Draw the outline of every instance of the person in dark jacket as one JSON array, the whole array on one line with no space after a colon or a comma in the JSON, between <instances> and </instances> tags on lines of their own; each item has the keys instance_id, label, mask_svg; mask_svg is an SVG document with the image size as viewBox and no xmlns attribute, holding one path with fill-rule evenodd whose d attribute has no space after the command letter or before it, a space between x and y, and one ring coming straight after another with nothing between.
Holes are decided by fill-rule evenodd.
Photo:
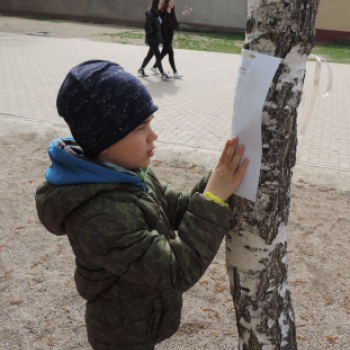
<instances>
[{"instance_id":1,"label":"person in dark jacket","mask_svg":"<svg viewBox=\"0 0 350 350\"><path fill-rule=\"evenodd\" d=\"M52 164L45 173L46 181L37 188L36 201L38 216L43 225L55 235L66 235L77 259L74 279L78 292L86 301L86 324L89 343L96 350L151 350L158 343L174 334L179 328L182 303L182 293L192 287L201 277L214 258L228 228L232 213L225 202L238 186L247 166L247 159L239 166L244 149L242 145L236 152L237 139L228 140L218 164L212 173L207 175L188 193L179 192L160 182L149 166L154 151L157 134L151 129L151 122L158 108L147 90L140 80L113 62L96 60L84 62L73 68L64 80L57 97L57 109L68 125L73 136L53 140L48 149Z\"/></svg>"},{"instance_id":2,"label":"person in dark jacket","mask_svg":"<svg viewBox=\"0 0 350 350\"><path fill-rule=\"evenodd\" d=\"M145 34L146 32L145 41L150 47L148 53L143 62L141 67L139 68L138 72L141 76L145 77L149 76L145 72L145 68L154 55L156 58L157 66L162 80L170 80L172 76L170 76L164 72L161 62L161 56L159 48L159 44L163 43L162 32L161 28L162 20L160 14L163 4L162 0L153 0L152 5L150 11L146 11Z\"/></svg>"},{"instance_id":3,"label":"person in dark jacket","mask_svg":"<svg viewBox=\"0 0 350 350\"><path fill-rule=\"evenodd\" d=\"M174 57L174 51L172 47L172 43L174 34L174 30L178 28L179 24L179 21L176 13L174 4L174 0L165 0L163 9L161 12L162 23L162 27L163 47L161 53L161 60L167 55L169 55L169 62L173 71L173 78L181 78L183 75L177 71L175 64ZM158 73L158 62L156 61L154 65L151 69L156 73Z\"/></svg>"}]
</instances>

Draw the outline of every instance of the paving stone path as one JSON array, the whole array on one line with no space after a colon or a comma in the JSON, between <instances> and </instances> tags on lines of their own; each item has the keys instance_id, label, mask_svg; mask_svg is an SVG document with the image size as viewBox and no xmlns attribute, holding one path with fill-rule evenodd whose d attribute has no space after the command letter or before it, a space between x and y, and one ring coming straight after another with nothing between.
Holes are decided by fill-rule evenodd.
<instances>
[{"instance_id":1,"label":"paving stone path","mask_svg":"<svg viewBox=\"0 0 350 350\"><path fill-rule=\"evenodd\" d=\"M81 39L62 39L51 37L42 37L0 32L0 118L21 118L65 125L64 121L58 117L55 106L55 98L60 85L69 69L80 62L90 59L108 59L119 63L127 70L135 74L147 52L147 47L98 42ZM152 75L149 69L150 77L142 79L160 108L156 115L154 125L159 134L159 142L204 149L221 150L229 134L233 104L234 89L240 56L231 54L182 50L176 50L176 61L180 72L184 75L183 79L166 82L160 80L159 76ZM336 168L350 172L350 65L340 64L331 64L334 76L334 86L331 95L325 99L317 98L314 108L312 118L304 138L299 140L297 160L299 164ZM305 83L305 106L300 107L299 125L301 126L313 89L314 62L307 62L308 72ZM326 84L326 69L323 69L322 90ZM167 71L171 67L165 58L164 66Z\"/></svg>"}]
</instances>

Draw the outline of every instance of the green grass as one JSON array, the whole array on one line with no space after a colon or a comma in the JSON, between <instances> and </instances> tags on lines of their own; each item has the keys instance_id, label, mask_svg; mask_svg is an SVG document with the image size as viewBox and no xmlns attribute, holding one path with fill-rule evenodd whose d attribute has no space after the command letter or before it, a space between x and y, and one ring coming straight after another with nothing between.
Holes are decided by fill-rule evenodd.
<instances>
[{"instance_id":1,"label":"green grass","mask_svg":"<svg viewBox=\"0 0 350 350\"><path fill-rule=\"evenodd\" d=\"M242 36L238 34L220 33L184 33L182 34L175 34L174 39L173 46L176 48L193 50L212 51L216 52L235 53L239 54L244 41L244 35Z\"/></svg>"},{"instance_id":2,"label":"green grass","mask_svg":"<svg viewBox=\"0 0 350 350\"><path fill-rule=\"evenodd\" d=\"M207 32L202 34L208 37L208 38L215 39L233 41L239 41L244 42L245 38L245 34L243 32L241 33L229 33L211 32Z\"/></svg>"},{"instance_id":3,"label":"green grass","mask_svg":"<svg viewBox=\"0 0 350 350\"><path fill-rule=\"evenodd\" d=\"M325 43L321 44L316 44L312 52L313 54L318 55L325 58L331 62L346 63L350 63L350 44Z\"/></svg>"},{"instance_id":4,"label":"green grass","mask_svg":"<svg viewBox=\"0 0 350 350\"><path fill-rule=\"evenodd\" d=\"M109 36L113 38L128 39L143 39L145 35L144 34L143 32L137 31L127 31L129 32L115 33L111 34L107 33L100 34L104 36Z\"/></svg>"},{"instance_id":5,"label":"green grass","mask_svg":"<svg viewBox=\"0 0 350 350\"><path fill-rule=\"evenodd\" d=\"M175 33L173 44L174 48L193 50L220 52L240 54L245 38L245 33L230 33L208 32L189 31L183 32L180 31ZM350 64L350 44L324 43L317 43L312 52L313 54L321 56L331 62L342 63L346 63ZM142 39L141 45L143 43L144 35L144 31L129 31L121 33L109 34L105 33L102 35L107 35L113 37L123 39ZM127 43L124 40L123 43Z\"/></svg>"},{"instance_id":6,"label":"green grass","mask_svg":"<svg viewBox=\"0 0 350 350\"><path fill-rule=\"evenodd\" d=\"M175 35L173 44L174 48L177 48L193 50L212 51L234 53L240 53L244 40L244 34L238 33L209 33L197 32L181 33ZM128 31L126 32L109 34L104 32L103 35L121 39L144 39L144 31Z\"/></svg>"},{"instance_id":7,"label":"green grass","mask_svg":"<svg viewBox=\"0 0 350 350\"><path fill-rule=\"evenodd\" d=\"M201 32L194 30L187 30L184 32L180 30L175 33L173 44L174 48L193 50L220 52L240 54L245 38L245 34L242 32L238 33L222 32ZM350 44L341 43L317 43L312 51L313 54L323 57L330 62L350 64ZM132 30L119 33L110 34L106 33L100 34L103 35L115 38L122 39L123 45L128 43L127 39L134 39L133 44L138 43L137 40L140 40L139 44L144 44L144 31L141 29L137 30ZM24 18L33 20L44 21L55 23L60 23L65 21L59 18L35 17L26 17L22 17ZM90 22L84 21L82 21L88 23Z\"/></svg>"}]
</instances>

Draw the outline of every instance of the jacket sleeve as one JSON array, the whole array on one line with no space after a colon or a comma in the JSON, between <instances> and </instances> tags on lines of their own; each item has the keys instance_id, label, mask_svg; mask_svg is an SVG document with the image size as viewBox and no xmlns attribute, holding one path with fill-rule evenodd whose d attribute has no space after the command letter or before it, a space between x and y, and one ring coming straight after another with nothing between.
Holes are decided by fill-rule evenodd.
<instances>
[{"instance_id":1,"label":"jacket sleeve","mask_svg":"<svg viewBox=\"0 0 350 350\"><path fill-rule=\"evenodd\" d=\"M80 230L79 241L81 248L90 260L112 273L123 278L127 281L157 290L167 290L186 291L198 281L214 258L228 228L231 211L220 204L199 193L194 193L190 199L188 209L180 225L177 238L168 240L157 231L156 226L152 229L147 227L143 211L136 203L124 202L114 206L110 206L108 212L95 215L82 226Z\"/></svg>"},{"instance_id":2,"label":"jacket sleeve","mask_svg":"<svg viewBox=\"0 0 350 350\"><path fill-rule=\"evenodd\" d=\"M150 14L148 14L146 15L145 30L146 34L149 35L153 33L154 32L152 22L152 18Z\"/></svg>"},{"instance_id":3,"label":"jacket sleeve","mask_svg":"<svg viewBox=\"0 0 350 350\"><path fill-rule=\"evenodd\" d=\"M172 24L172 25L173 28L171 29L176 30L179 26L179 22L175 20Z\"/></svg>"},{"instance_id":4,"label":"jacket sleeve","mask_svg":"<svg viewBox=\"0 0 350 350\"><path fill-rule=\"evenodd\" d=\"M178 230L179 227L184 216L188 209L189 203L192 196L196 193L203 193L209 179L211 172L207 173L189 192L182 192L175 189L170 186L159 181L154 174L152 170L149 175L153 177L153 183L157 186L160 193L159 201L164 201L164 204L167 209L168 218L171 226L173 230Z\"/></svg>"}]
</instances>

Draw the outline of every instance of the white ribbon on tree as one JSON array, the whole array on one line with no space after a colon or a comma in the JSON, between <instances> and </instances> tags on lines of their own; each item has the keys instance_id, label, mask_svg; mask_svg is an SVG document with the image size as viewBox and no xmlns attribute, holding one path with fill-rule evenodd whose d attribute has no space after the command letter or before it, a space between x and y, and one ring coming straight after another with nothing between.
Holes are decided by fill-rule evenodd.
<instances>
[{"instance_id":1,"label":"white ribbon on tree","mask_svg":"<svg viewBox=\"0 0 350 350\"><path fill-rule=\"evenodd\" d=\"M316 98L317 95L323 98L327 97L330 93L332 89L333 83L333 75L332 70L328 62L323 58L315 55L311 55L307 58L295 58L285 59L281 60L281 64L288 64L286 65L306 63L308 59L309 60L316 60L315 74L314 79L314 87L312 96L310 104L306 114L305 120L298 136L299 138L303 137L307 128L312 115L313 110ZM320 94L320 82L321 78L322 62L326 63L328 70L328 82L325 94ZM242 49L242 56L249 58L255 58L255 56L247 51ZM305 97L305 92L303 92L302 97L302 102L304 105Z\"/></svg>"},{"instance_id":2,"label":"white ribbon on tree","mask_svg":"<svg viewBox=\"0 0 350 350\"><path fill-rule=\"evenodd\" d=\"M245 144L245 157L249 158L250 164L235 194L252 201L256 200L258 186L260 173L262 152L261 135L261 120L264 103L272 80L280 64L292 65L297 64L306 64L308 59L316 59L316 66L313 96L300 134L303 135L311 117L316 96L326 97L330 92L333 80L331 68L327 62L329 73L329 80L326 93L322 96L319 91L319 87L322 62L324 59L314 56L307 58L295 58L283 59L248 50L242 50L242 57L236 84L231 131L231 137L238 136L240 143Z\"/></svg>"},{"instance_id":3,"label":"white ribbon on tree","mask_svg":"<svg viewBox=\"0 0 350 350\"><path fill-rule=\"evenodd\" d=\"M324 58L314 55L310 55L308 59L312 59L316 60L316 64L314 80L314 88L313 93L309 107L307 111L305 119L299 135L301 139L304 135L307 128L312 115L313 110L316 98L317 95L323 98L327 97L330 93L332 88L333 82L333 75L332 70L328 62ZM328 70L328 74L329 74L327 87L325 93L323 94L320 93L320 82L322 65L322 61L326 63ZM303 102L305 97L303 92L303 98L302 96Z\"/></svg>"}]
</instances>

